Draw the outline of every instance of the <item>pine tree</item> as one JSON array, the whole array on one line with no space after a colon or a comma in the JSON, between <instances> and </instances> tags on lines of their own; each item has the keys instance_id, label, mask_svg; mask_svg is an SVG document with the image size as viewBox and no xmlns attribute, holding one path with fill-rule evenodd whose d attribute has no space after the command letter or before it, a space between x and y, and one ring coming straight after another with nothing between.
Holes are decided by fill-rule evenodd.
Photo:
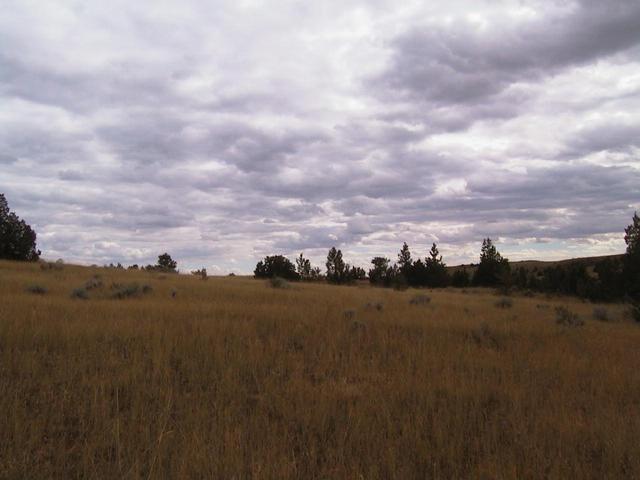
<instances>
[{"instance_id":1,"label":"pine tree","mask_svg":"<svg viewBox=\"0 0 640 480\"><path fill-rule=\"evenodd\" d=\"M502 257L493 244L490 238L483 239L480 258L480 262L474 276L473 282L475 285L488 286L505 285L509 283L510 271L510 267L507 259Z\"/></svg>"},{"instance_id":2,"label":"pine tree","mask_svg":"<svg viewBox=\"0 0 640 480\"><path fill-rule=\"evenodd\" d=\"M446 266L443 261L442 257L439 253L436 243L433 243L429 255L425 260L426 269L426 284L430 287L445 287L449 282L449 278L446 270Z\"/></svg>"}]
</instances>

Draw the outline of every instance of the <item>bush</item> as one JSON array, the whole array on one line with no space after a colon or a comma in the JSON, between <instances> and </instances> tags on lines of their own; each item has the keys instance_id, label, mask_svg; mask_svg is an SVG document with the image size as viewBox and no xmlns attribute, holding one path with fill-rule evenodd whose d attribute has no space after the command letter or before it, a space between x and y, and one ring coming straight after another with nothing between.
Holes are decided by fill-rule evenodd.
<instances>
[{"instance_id":1,"label":"bush","mask_svg":"<svg viewBox=\"0 0 640 480\"><path fill-rule=\"evenodd\" d=\"M145 294L150 294L153 290L153 288L149 285L148 284L144 284L141 289L142 293Z\"/></svg>"},{"instance_id":2,"label":"bush","mask_svg":"<svg viewBox=\"0 0 640 480\"><path fill-rule=\"evenodd\" d=\"M87 300L90 298L86 289L81 287L82 288L77 288L73 290L71 294L71 298L76 299Z\"/></svg>"},{"instance_id":3,"label":"bush","mask_svg":"<svg viewBox=\"0 0 640 480\"><path fill-rule=\"evenodd\" d=\"M572 312L562 305L561 307L556 307L555 311L556 313L556 323L563 326L576 327L584 325L584 321L580 319L580 318L576 313Z\"/></svg>"},{"instance_id":4,"label":"bush","mask_svg":"<svg viewBox=\"0 0 640 480\"><path fill-rule=\"evenodd\" d=\"M510 298L506 297L502 297L504 298L499 299L495 304L496 307L501 308L510 308L513 306L513 302Z\"/></svg>"},{"instance_id":5,"label":"bush","mask_svg":"<svg viewBox=\"0 0 640 480\"><path fill-rule=\"evenodd\" d=\"M104 285L98 274L90 279L86 282L84 288L89 291L93 289L100 288Z\"/></svg>"},{"instance_id":6,"label":"bush","mask_svg":"<svg viewBox=\"0 0 640 480\"><path fill-rule=\"evenodd\" d=\"M365 304L365 309L368 310L374 310L374 309L380 312L381 311L383 310L383 303L381 302L375 302L371 303L372 302Z\"/></svg>"},{"instance_id":7,"label":"bush","mask_svg":"<svg viewBox=\"0 0 640 480\"><path fill-rule=\"evenodd\" d=\"M121 285L115 284L111 286L114 291L111 296L111 298L116 299L123 299L127 298L136 297L141 294L141 289L137 283L126 285Z\"/></svg>"},{"instance_id":8,"label":"bush","mask_svg":"<svg viewBox=\"0 0 640 480\"><path fill-rule=\"evenodd\" d=\"M425 305L429 304L431 302L431 298L428 296L423 294L419 294L414 296L409 300L409 304L418 306Z\"/></svg>"},{"instance_id":9,"label":"bush","mask_svg":"<svg viewBox=\"0 0 640 480\"><path fill-rule=\"evenodd\" d=\"M43 270L61 270L64 268L64 264L62 260L60 259L59 259L55 262L41 262L40 265L40 269Z\"/></svg>"},{"instance_id":10,"label":"bush","mask_svg":"<svg viewBox=\"0 0 640 480\"><path fill-rule=\"evenodd\" d=\"M31 285L26 288L26 292L33 294L39 295L43 295L47 293L48 291L46 288L39 285Z\"/></svg>"},{"instance_id":11,"label":"bush","mask_svg":"<svg viewBox=\"0 0 640 480\"><path fill-rule=\"evenodd\" d=\"M351 309L352 310L345 310L343 313L343 317L347 320L351 320L355 319L356 315L356 311Z\"/></svg>"},{"instance_id":12,"label":"bush","mask_svg":"<svg viewBox=\"0 0 640 480\"><path fill-rule=\"evenodd\" d=\"M607 309L603 307L595 307L593 310L593 318L597 320L606 322L610 320L609 314Z\"/></svg>"},{"instance_id":13,"label":"bush","mask_svg":"<svg viewBox=\"0 0 640 480\"><path fill-rule=\"evenodd\" d=\"M286 289L290 288L290 284L284 279L276 276L277 277L271 277L268 282L271 287L273 288Z\"/></svg>"},{"instance_id":14,"label":"bush","mask_svg":"<svg viewBox=\"0 0 640 480\"><path fill-rule=\"evenodd\" d=\"M640 302L636 302L631 304L630 311L631 316L636 322L640 322Z\"/></svg>"}]
</instances>

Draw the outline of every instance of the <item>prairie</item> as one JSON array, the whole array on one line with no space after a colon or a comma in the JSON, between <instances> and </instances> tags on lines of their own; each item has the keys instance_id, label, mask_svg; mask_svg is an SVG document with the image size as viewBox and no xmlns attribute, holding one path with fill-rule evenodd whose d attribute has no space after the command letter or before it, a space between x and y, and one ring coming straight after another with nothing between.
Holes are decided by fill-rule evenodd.
<instances>
[{"instance_id":1,"label":"prairie","mask_svg":"<svg viewBox=\"0 0 640 480\"><path fill-rule=\"evenodd\" d=\"M240 277L210 278L71 266L43 271L37 263L0 262L0 478L283 478L640 478L640 326L625 318L623 305L602 305L608 321L594 320L594 305L572 298L514 295L504 302L490 290L391 290L360 286L345 287L302 283L278 290L261 281ZM586 322L579 328L556 324L556 308L562 305ZM71 293L99 274L85 299ZM113 295L135 282L131 297Z\"/></svg>"}]
</instances>

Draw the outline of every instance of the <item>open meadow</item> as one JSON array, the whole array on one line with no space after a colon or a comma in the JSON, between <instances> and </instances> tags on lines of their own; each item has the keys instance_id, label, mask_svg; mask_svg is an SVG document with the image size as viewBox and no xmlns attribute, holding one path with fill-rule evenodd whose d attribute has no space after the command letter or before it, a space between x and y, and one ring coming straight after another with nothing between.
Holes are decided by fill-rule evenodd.
<instances>
[{"instance_id":1,"label":"open meadow","mask_svg":"<svg viewBox=\"0 0 640 480\"><path fill-rule=\"evenodd\" d=\"M640 478L640 326L625 317L623 305L598 306L571 298L514 295L506 299L489 290L394 290L369 287L298 283L280 289L247 277L212 278L63 265L43 270L39 263L0 262L0 478L238 478L369 478ZM566 306L565 325L558 324L556 307Z\"/></svg>"}]
</instances>

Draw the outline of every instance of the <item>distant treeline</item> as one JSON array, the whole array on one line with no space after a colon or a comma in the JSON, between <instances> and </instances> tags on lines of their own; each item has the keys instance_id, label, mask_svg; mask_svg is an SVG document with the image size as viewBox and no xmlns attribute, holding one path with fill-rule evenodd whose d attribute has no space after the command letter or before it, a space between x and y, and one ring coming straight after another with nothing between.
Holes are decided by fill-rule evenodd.
<instances>
[{"instance_id":1,"label":"distant treeline","mask_svg":"<svg viewBox=\"0 0 640 480\"><path fill-rule=\"evenodd\" d=\"M510 262L499 253L490 238L483 239L479 262L472 273L462 266L450 274L434 242L426 258L414 259L407 244L403 244L395 262L386 257L374 257L371 261L372 267L368 271L344 262L342 251L333 247L328 252L324 275L319 267L313 267L310 261L301 253L293 263L283 255L268 256L257 264L254 273L256 278L280 277L292 281L308 281L323 280L337 284L347 284L367 279L374 285L393 288L419 287L440 288L449 286L462 287L475 286L498 287L507 291L512 288L562 294L575 295L595 301L610 301L627 300L640 303L640 220L636 212L631 223L625 230L626 253L620 257L597 260L591 266L579 261L562 263L542 268L534 267L529 269L522 267L512 269Z\"/></svg>"},{"instance_id":2,"label":"distant treeline","mask_svg":"<svg viewBox=\"0 0 640 480\"><path fill-rule=\"evenodd\" d=\"M507 291L512 288L575 295L595 301L608 301L629 300L635 305L640 320L640 218L634 212L633 221L625 230L626 253L618 258L603 258L590 267L582 262L567 262L539 269L535 267L531 269L521 267L512 270L509 260L500 254L490 238L483 239L479 261L472 275L463 267L449 273L435 243L425 258L413 258L408 245L404 243L394 263L388 257L374 257L371 261L372 267L367 272L363 268L345 263L341 250L332 247L328 252L324 273L301 254L295 260L295 265L283 255L268 256L257 264L254 273L256 278L268 278L279 277L294 281L312 281L323 280L337 284L348 284L368 279L374 285L393 288L419 287L440 288L452 285L457 287L478 286L499 287ZM0 259L34 261L39 259L40 252L36 247L36 234L30 226L10 210L4 194L0 194ZM158 257L157 264L144 267L133 265L127 268L167 272L177 272L177 264L167 252ZM206 268L191 272L207 279ZM120 264L111 266L117 268L125 268Z\"/></svg>"}]
</instances>

